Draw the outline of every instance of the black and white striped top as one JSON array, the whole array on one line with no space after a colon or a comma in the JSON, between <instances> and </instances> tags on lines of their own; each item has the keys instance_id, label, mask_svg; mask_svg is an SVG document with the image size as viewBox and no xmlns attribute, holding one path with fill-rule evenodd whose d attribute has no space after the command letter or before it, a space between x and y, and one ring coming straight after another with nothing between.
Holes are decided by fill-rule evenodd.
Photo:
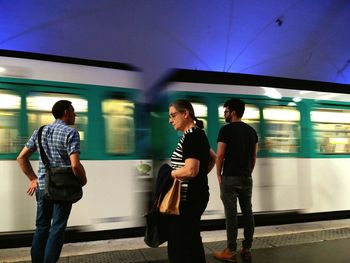
<instances>
[{"instance_id":1,"label":"black and white striped top","mask_svg":"<svg viewBox=\"0 0 350 263\"><path fill-rule=\"evenodd\" d=\"M184 160L183 159L183 144L186 134L191 133L198 127L194 127L184 132L177 145L172 155L171 156L171 167L174 169L178 169L184 166L185 164ZM181 201L186 201L187 197L188 189L188 180L182 180L181 183Z\"/></svg>"}]
</instances>

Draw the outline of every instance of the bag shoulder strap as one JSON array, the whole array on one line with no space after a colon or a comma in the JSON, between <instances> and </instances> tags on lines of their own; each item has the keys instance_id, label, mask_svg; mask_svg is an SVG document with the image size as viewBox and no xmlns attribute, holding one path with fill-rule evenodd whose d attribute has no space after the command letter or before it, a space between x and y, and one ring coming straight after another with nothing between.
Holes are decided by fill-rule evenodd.
<instances>
[{"instance_id":1,"label":"bag shoulder strap","mask_svg":"<svg viewBox=\"0 0 350 263\"><path fill-rule=\"evenodd\" d=\"M42 145L42 142L41 141L43 128L46 126L44 125L39 128L38 135L38 142L40 150L40 155L43 162L45 166L45 168L49 168L50 167L49 160Z\"/></svg>"}]
</instances>

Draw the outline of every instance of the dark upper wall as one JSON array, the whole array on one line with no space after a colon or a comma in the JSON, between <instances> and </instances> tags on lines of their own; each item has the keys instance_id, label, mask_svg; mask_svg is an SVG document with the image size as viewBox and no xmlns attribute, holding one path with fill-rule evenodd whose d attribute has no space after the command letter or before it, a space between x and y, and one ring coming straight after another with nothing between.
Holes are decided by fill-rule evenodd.
<instances>
[{"instance_id":1,"label":"dark upper wall","mask_svg":"<svg viewBox=\"0 0 350 263\"><path fill-rule=\"evenodd\" d=\"M319 0L315 1L301 0L156 0L71 0L32 1L20 0L18 1L0 1L0 49L5 49L35 52L89 59L113 61L132 64L144 70L144 85L149 86L162 76L168 68L181 68L242 73L343 83L350 83L350 0Z\"/></svg>"}]
</instances>

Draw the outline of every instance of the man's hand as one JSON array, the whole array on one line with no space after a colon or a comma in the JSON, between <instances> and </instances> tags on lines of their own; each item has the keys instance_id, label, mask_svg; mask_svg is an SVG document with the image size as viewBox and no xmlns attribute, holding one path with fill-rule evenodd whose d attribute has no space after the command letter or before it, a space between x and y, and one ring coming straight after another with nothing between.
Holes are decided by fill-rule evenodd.
<instances>
[{"instance_id":1,"label":"man's hand","mask_svg":"<svg viewBox=\"0 0 350 263\"><path fill-rule=\"evenodd\" d=\"M28 196L32 196L35 192L38 187L38 180L36 175L33 170L33 169L29 160L30 156L34 153L29 149L30 148L24 147L20 153L17 158L17 161L20 167L20 168L30 181L29 187L27 191Z\"/></svg>"},{"instance_id":2,"label":"man's hand","mask_svg":"<svg viewBox=\"0 0 350 263\"><path fill-rule=\"evenodd\" d=\"M27 191L27 193L30 197L31 196L35 193L37 188L38 188L38 180L36 179L34 179L30 181L29 187Z\"/></svg>"}]
</instances>

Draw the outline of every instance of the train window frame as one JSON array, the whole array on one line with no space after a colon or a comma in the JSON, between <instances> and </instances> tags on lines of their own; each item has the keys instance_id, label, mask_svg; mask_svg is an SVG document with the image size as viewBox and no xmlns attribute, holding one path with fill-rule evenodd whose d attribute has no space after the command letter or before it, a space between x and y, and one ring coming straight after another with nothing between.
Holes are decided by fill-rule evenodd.
<instances>
[{"instance_id":1,"label":"train window frame","mask_svg":"<svg viewBox=\"0 0 350 263\"><path fill-rule=\"evenodd\" d=\"M261 110L262 112L262 128L263 126L261 145L260 147L264 153L263 155L277 157L282 157L291 156L295 157L300 155L302 151L302 120L301 122L302 115L301 111L297 105L290 105L288 102L280 104L272 103L268 103L264 104ZM297 125L296 133L297 131L297 137L292 138L298 142L294 147L297 149L294 151L288 151L284 152L278 151L271 151L268 141L269 136L268 133L269 128L267 127L271 124L268 122L282 125L289 124L293 125ZM298 118L296 119L291 118L286 120L285 118L273 119L272 117L266 118L266 110L270 108L288 108L292 109L299 114ZM285 137L278 136L280 140Z\"/></svg>"},{"instance_id":2,"label":"train window frame","mask_svg":"<svg viewBox=\"0 0 350 263\"><path fill-rule=\"evenodd\" d=\"M262 117L262 113L261 113L263 105L262 100L258 98L255 96L246 96L236 95L235 98L240 99L244 102L246 107L248 106L247 105L252 108L255 108L258 112L259 117L256 120L256 125L251 125L252 123L248 121L249 122L246 121L245 112L243 115L242 121L245 122L253 127L257 134L258 138L258 154L257 152L258 157L262 157L266 155L262 147L260 146L264 135L264 130L262 124L263 122ZM231 99L232 97L233 96L228 96L224 95L226 96L218 96L217 99L217 105L216 109L217 113L217 122L218 126L217 133L218 134L221 127L227 124L224 119L222 115L221 117L220 111L224 112L223 111L223 106L227 100Z\"/></svg>"},{"instance_id":3,"label":"train window frame","mask_svg":"<svg viewBox=\"0 0 350 263\"><path fill-rule=\"evenodd\" d=\"M209 108L207 104L201 100L200 100L197 98L194 99L190 98L189 99L189 100L192 105L194 109L195 116L200 120L203 121L204 128L203 129L207 134L208 132L208 117ZM205 115L201 114L204 113L205 113ZM203 108L200 108L201 107Z\"/></svg>"},{"instance_id":4,"label":"train window frame","mask_svg":"<svg viewBox=\"0 0 350 263\"><path fill-rule=\"evenodd\" d=\"M242 118L242 121L248 124L254 128L256 131L258 135L259 133L260 127L260 110L258 105L251 102L245 103L245 111ZM224 111L224 106L225 102L220 102L222 103L219 103L217 108L218 114L218 118L219 126L221 127L228 123L225 122ZM257 110L258 113L256 118L246 118L247 108L253 108L253 110ZM251 119L256 121L256 124L258 125L251 125ZM246 101L247 100L242 99L245 101Z\"/></svg>"},{"instance_id":5,"label":"train window frame","mask_svg":"<svg viewBox=\"0 0 350 263\"><path fill-rule=\"evenodd\" d=\"M312 132L314 140L314 151L317 157L325 157L329 156L336 157L346 157L350 155L350 108L348 107L336 105L321 105L315 105L310 111L310 118L312 126ZM341 152L327 151L325 150L331 148L324 145L322 147L321 143L327 141L323 139L329 139L328 141L332 149L338 148L342 141L337 139L339 134L337 133L347 133L347 148L348 148L346 152ZM330 116L328 113L328 119L321 121L326 116L322 116L322 114L315 116L315 112L321 113L322 112L327 112L331 114ZM343 127L344 125L348 127L346 130L341 129L334 129L330 130L331 125L335 125L335 127ZM340 113L345 113L343 112L347 112L347 119L341 118L345 116ZM318 134L326 134L326 136L321 136L321 139L318 139ZM329 136L334 133L336 133L333 139ZM315 124L319 124L318 126L322 128L317 128ZM340 116L337 119L336 115ZM326 151L322 152L322 149ZM327 129L324 128L327 127Z\"/></svg>"},{"instance_id":6,"label":"train window frame","mask_svg":"<svg viewBox=\"0 0 350 263\"><path fill-rule=\"evenodd\" d=\"M73 106L75 110L76 115L75 123L72 127L76 128L78 130L80 137L80 142L81 152L86 151L87 145L86 139L88 134L89 118L88 99L84 95L75 93L67 92L57 92L46 90L29 90L25 98L26 103L25 107L26 111L27 127L27 133L30 137L34 131L43 125L47 125L53 123L55 119L51 112L52 107L56 101L62 99L71 101ZM32 117L37 118L38 112L47 119L46 121L33 122L32 125L30 120ZM39 105L37 104L44 106L40 109L36 108L32 105L33 103Z\"/></svg>"},{"instance_id":7,"label":"train window frame","mask_svg":"<svg viewBox=\"0 0 350 263\"><path fill-rule=\"evenodd\" d=\"M22 104L21 97L16 91L5 88L0 88L0 96L8 96L5 98L0 98L0 119L2 115L5 118L9 118L10 123L3 121L0 122L0 130L2 135L2 131L4 128L4 136L6 133L10 133L10 135L8 138L4 137L4 142L7 142L7 147L5 144L4 149L8 148L10 150L2 151L3 145L0 145L0 154L1 158L5 158L10 157L17 155L23 146L23 138L21 137L20 120L20 116ZM12 131L6 132L6 127L10 127ZM7 117L5 116L13 116L13 118Z\"/></svg>"},{"instance_id":8,"label":"train window frame","mask_svg":"<svg viewBox=\"0 0 350 263\"><path fill-rule=\"evenodd\" d=\"M103 152L108 156L132 156L136 154L137 150L137 138L136 133L137 125L136 120L137 116L137 105L136 101L129 97L125 94L115 93L110 94L106 94L101 100L101 114L104 128L103 143ZM131 117L132 121L132 144L131 142L132 148L128 151L109 151L108 148L111 144L109 138L113 135L109 134L110 130L106 121L106 116L111 114L105 114L104 109L104 102L111 100L129 103L133 105L133 109ZM114 142L113 145L117 144L118 147L120 147L120 142L126 141L121 139L120 140L120 136L115 136L118 137L118 141ZM126 116L118 114L114 117ZM131 134L127 132L126 135Z\"/></svg>"}]
</instances>

